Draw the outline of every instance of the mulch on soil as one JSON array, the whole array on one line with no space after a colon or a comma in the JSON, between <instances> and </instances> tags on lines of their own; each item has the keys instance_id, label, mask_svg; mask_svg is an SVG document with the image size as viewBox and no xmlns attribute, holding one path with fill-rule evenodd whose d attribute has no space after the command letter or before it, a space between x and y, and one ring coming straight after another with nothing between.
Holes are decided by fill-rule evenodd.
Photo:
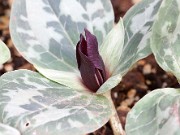
<instances>
[{"instance_id":1,"label":"mulch on soil","mask_svg":"<svg viewBox=\"0 0 180 135\"><path fill-rule=\"evenodd\" d=\"M159 67L154 58L152 54L150 56L137 62L133 69L126 74L119 85L113 89L112 94L113 100L117 109L119 116L123 126L124 128L127 114L137 101L143 97L144 95L153 90L159 88L169 87L178 88L180 87L175 77L172 75L165 72ZM26 61L18 52L13 45L13 44L10 38L8 25L9 23L10 10L10 6L11 0L0 0L0 38L7 44L10 49L12 57L8 62L3 65L0 65L0 75L1 75L6 72L18 69L24 69L35 70L33 66ZM122 17L126 12L132 5L141 0L111 0L114 8L115 14L115 21L117 22L120 16ZM100 129L95 132L90 134L91 135L113 135L113 133L109 124L108 122L107 124Z\"/></svg>"}]
</instances>

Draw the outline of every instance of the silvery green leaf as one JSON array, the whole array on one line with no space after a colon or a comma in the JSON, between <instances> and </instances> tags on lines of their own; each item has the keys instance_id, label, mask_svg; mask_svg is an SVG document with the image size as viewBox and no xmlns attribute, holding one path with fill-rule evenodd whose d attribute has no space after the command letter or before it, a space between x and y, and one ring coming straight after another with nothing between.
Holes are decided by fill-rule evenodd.
<instances>
[{"instance_id":1,"label":"silvery green leaf","mask_svg":"<svg viewBox=\"0 0 180 135\"><path fill-rule=\"evenodd\" d=\"M104 41L101 47L100 48L100 53L104 62L109 78L99 89L97 93L103 93L107 91L112 89L113 88L121 81L122 75L120 74L115 74L113 73L115 70L119 65L119 63L122 52L124 40L124 28L122 19L120 19L120 21L114 27L107 36Z\"/></svg>"},{"instance_id":2,"label":"silvery green leaf","mask_svg":"<svg viewBox=\"0 0 180 135\"><path fill-rule=\"evenodd\" d=\"M109 69L110 73L113 78L109 78L100 88L97 93L107 92L106 91L110 90L114 87L120 82L122 77L132 66L132 65L140 59L145 57L151 53L150 44L150 39L153 22L155 18L160 5L162 1L163 0L141 0L143 1L139 3L134 6L128 11L123 19L124 21L122 24L121 19L120 20L119 24L113 29L105 39L103 44L100 49L101 54L103 59L105 63ZM124 22L124 27L123 29L123 24Z\"/></svg>"},{"instance_id":3,"label":"silvery green leaf","mask_svg":"<svg viewBox=\"0 0 180 135\"><path fill-rule=\"evenodd\" d=\"M58 83L62 84L71 88L75 88L79 91L83 91L83 90L87 89L82 83L82 79L80 75L80 72L78 71L74 73L72 72L65 71L61 71L50 69L43 68L36 66L34 67L42 74L46 77Z\"/></svg>"},{"instance_id":4,"label":"silvery green leaf","mask_svg":"<svg viewBox=\"0 0 180 135\"><path fill-rule=\"evenodd\" d=\"M125 34L125 39L123 48L120 61L119 63L119 67L117 68L115 72L120 73L123 75L130 69L132 65L140 59L141 59L147 56L151 53L150 44L150 39L152 32L152 26L155 19L158 11L161 4L162 0L143 0L137 4L130 9L126 14L123 19L124 20Z\"/></svg>"},{"instance_id":5,"label":"silvery green leaf","mask_svg":"<svg viewBox=\"0 0 180 135\"><path fill-rule=\"evenodd\" d=\"M105 93L113 88L119 84L122 79L122 76L119 74L111 76L108 80L105 80L107 81L103 84L102 85L98 90L97 93L100 94Z\"/></svg>"},{"instance_id":6,"label":"silvery green leaf","mask_svg":"<svg viewBox=\"0 0 180 135\"><path fill-rule=\"evenodd\" d=\"M10 52L6 45L0 40L0 64L1 64L5 63L9 58L10 60Z\"/></svg>"},{"instance_id":7,"label":"silvery green leaf","mask_svg":"<svg viewBox=\"0 0 180 135\"><path fill-rule=\"evenodd\" d=\"M119 65L119 63L122 52L124 41L124 33L125 35L124 30L123 21L120 17L120 20L108 34L105 38L103 43L101 47L100 45L100 53L104 62L105 65L108 70L109 74L113 74L113 70L114 72L115 70Z\"/></svg>"},{"instance_id":8,"label":"silvery green leaf","mask_svg":"<svg viewBox=\"0 0 180 135\"><path fill-rule=\"evenodd\" d=\"M81 92L67 87L51 81L45 78L38 73L26 70L20 70L18 71L10 72L3 75L0 79L0 122L2 122L16 128L20 131L22 135L61 135L82 135L87 133L92 132L102 126L108 121L111 114L111 107L109 102L107 98L101 95L95 95L85 91Z\"/></svg>"},{"instance_id":9,"label":"silvery green leaf","mask_svg":"<svg viewBox=\"0 0 180 135\"><path fill-rule=\"evenodd\" d=\"M38 68L39 72L53 80L70 87L72 88L74 86L69 86L73 81L73 77L76 72L78 77L79 75L77 67L75 52L76 45L79 40L80 33L84 32L84 28L86 28L97 36L99 44L101 44L103 39L111 29L113 27L114 17L112 6L109 0L87 0L89 1L81 0L29 0L15 0L12 6L11 16L10 23L10 28L12 39L16 47L28 61ZM55 74L59 71L64 74L68 73L69 76L67 76L69 82L64 83L64 78L53 78L52 75L47 75L43 70L41 73L41 69L56 71L51 74Z\"/></svg>"},{"instance_id":10,"label":"silvery green leaf","mask_svg":"<svg viewBox=\"0 0 180 135\"><path fill-rule=\"evenodd\" d=\"M20 135L19 131L18 131L15 129L6 125L0 123L0 135Z\"/></svg>"},{"instance_id":11,"label":"silvery green leaf","mask_svg":"<svg viewBox=\"0 0 180 135\"><path fill-rule=\"evenodd\" d=\"M180 89L166 88L164 89L159 89L152 92L151 92L144 97L137 103L136 104L129 113L127 117L126 126L126 134L129 135L179 135L180 133Z\"/></svg>"},{"instance_id":12,"label":"silvery green leaf","mask_svg":"<svg viewBox=\"0 0 180 135\"><path fill-rule=\"evenodd\" d=\"M178 79L180 82L180 45L179 47L180 41L180 1L178 0L164 0L161 7L156 20L153 27L153 32L151 40L151 47L157 61L161 67L165 70L174 74Z\"/></svg>"}]
</instances>

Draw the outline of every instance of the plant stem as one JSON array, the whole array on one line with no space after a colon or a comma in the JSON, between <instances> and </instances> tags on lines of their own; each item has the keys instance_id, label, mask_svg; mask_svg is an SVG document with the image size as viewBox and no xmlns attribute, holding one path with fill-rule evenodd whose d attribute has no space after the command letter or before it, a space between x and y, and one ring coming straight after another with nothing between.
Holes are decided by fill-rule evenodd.
<instances>
[{"instance_id":1,"label":"plant stem","mask_svg":"<svg viewBox=\"0 0 180 135\"><path fill-rule=\"evenodd\" d=\"M125 133L122 127L122 125L119 118L115 107L111 97L111 92L107 92L109 93L106 93L106 96L109 100L111 104L113 113L112 114L111 118L110 119L110 124L113 131L114 135L125 135Z\"/></svg>"}]
</instances>

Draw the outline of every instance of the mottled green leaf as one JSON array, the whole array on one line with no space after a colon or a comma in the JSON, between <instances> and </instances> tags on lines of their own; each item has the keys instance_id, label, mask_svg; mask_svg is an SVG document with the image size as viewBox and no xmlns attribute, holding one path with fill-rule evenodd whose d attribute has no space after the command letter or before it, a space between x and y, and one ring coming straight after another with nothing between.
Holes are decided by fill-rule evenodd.
<instances>
[{"instance_id":1,"label":"mottled green leaf","mask_svg":"<svg viewBox=\"0 0 180 135\"><path fill-rule=\"evenodd\" d=\"M6 125L0 123L0 135L20 135L20 133L15 129Z\"/></svg>"},{"instance_id":2,"label":"mottled green leaf","mask_svg":"<svg viewBox=\"0 0 180 135\"><path fill-rule=\"evenodd\" d=\"M126 134L129 135L179 135L180 133L180 89L166 88L164 89L159 89L152 92L148 94L139 101L128 114L126 122Z\"/></svg>"},{"instance_id":3,"label":"mottled green leaf","mask_svg":"<svg viewBox=\"0 0 180 135\"><path fill-rule=\"evenodd\" d=\"M10 60L10 52L6 45L0 40L0 64L1 64L5 63L9 58Z\"/></svg>"},{"instance_id":4,"label":"mottled green leaf","mask_svg":"<svg viewBox=\"0 0 180 135\"><path fill-rule=\"evenodd\" d=\"M12 39L16 47L28 61L38 68L39 73L40 72L48 78L70 87L73 89L74 85L70 85L73 81L74 74L77 74L77 79L79 76L79 72L77 68L76 58L75 53L75 49L76 45L79 40L80 33L84 32L84 28L86 28L98 37L99 46L107 34L113 26L114 22L114 16L112 6L109 0L87 0L89 1L81 0L19 0L15 0L12 6L11 16L10 23L10 28ZM54 74L68 74L66 81L64 81L64 77L58 76L58 78L54 78ZM46 74L45 70L51 70L53 75ZM43 71L40 70L43 69Z\"/></svg>"},{"instance_id":5,"label":"mottled green leaf","mask_svg":"<svg viewBox=\"0 0 180 135\"><path fill-rule=\"evenodd\" d=\"M122 77L132 66L132 65L140 59L145 57L151 53L150 44L150 37L152 33L152 26L158 10L162 0L141 0L143 1L139 3L134 6L128 11L123 19L124 21L124 29L121 21L109 34L104 40L104 44L101 46L100 50L102 57L109 72L108 73L114 78L110 78L99 88L98 93L106 92L106 91L110 90L114 87L120 82Z\"/></svg>"},{"instance_id":6,"label":"mottled green leaf","mask_svg":"<svg viewBox=\"0 0 180 135\"><path fill-rule=\"evenodd\" d=\"M99 88L99 89L97 93L103 93L107 91L112 89L113 88L121 81L122 75L117 73L118 74L112 74L119 65L120 57L121 57L124 40L124 28L122 19L120 19L119 23L115 26L114 27L107 36L104 40L104 41L101 47L100 48L100 53L104 62L106 69L107 76L110 78Z\"/></svg>"},{"instance_id":7,"label":"mottled green leaf","mask_svg":"<svg viewBox=\"0 0 180 135\"><path fill-rule=\"evenodd\" d=\"M150 44L150 39L152 32L152 26L154 21L156 17L156 15L159 9L160 3L161 5L162 0L143 0L137 4L130 9L126 14L123 19L124 20L125 34L125 39L123 48L120 61L119 63L119 67L116 70L117 73L121 73L123 75L130 69L132 65L140 59L141 59L147 56L151 53Z\"/></svg>"},{"instance_id":8,"label":"mottled green leaf","mask_svg":"<svg viewBox=\"0 0 180 135\"><path fill-rule=\"evenodd\" d=\"M65 71L61 71L50 69L43 68L36 66L35 67L40 73L44 75L48 78L52 80L61 84L63 84L71 88L75 88L79 91L83 91L83 90L87 89L82 83L82 79L80 75L80 72L78 71L74 73L66 71L65 73Z\"/></svg>"},{"instance_id":9,"label":"mottled green leaf","mask_svg":"<svg viewBox=\"0 0 180 135\"><path fill-rule=\"evenodd\" d=\"M109 33L105 38L103 43L101 47L100 48L100 53L104 62L105 65L109 73L109 74L113 74L113 71L115 71L115 69L119 66L119 62L122 52L124 41L124 28L122 19L120 19L120 20Z\"/></svg>"},{"instance_id":10,"label":"mottled green leaf","mask_svg":"<svg viewBox=\"0 0 180 135\"><path fill-rule=\"evenodd\" d=\"M114 75L109 78L108 79L98 90L97 93L100 94L105 93L113 88L119 84L122 79L122 76L119 74L115 75Z\"/></svg>"},{"instance_id":11,"label":"mottled green leaf","mask_svg":"<svg viewBox=\"0 0 180 135\"><path fill-rule=\"evenodd\" d=\"M157 61L161 67L165 70L174 74L178 79L180 81L180 35L180 1L178 0L164 0L161 7L156 20L153 27L153 32L151 40L151 47Z\"/></svg>"},{"instance_id":12,"label":"mottled green leaf","mask_svg":"<svg viewBox=\"0 0 180 135\"><path fill-rule=\"evenodd\" d=\"M85 91L81 92L67 87L51 81L45 78L39 74L31 71L25 70L20 70L18 71L10 72L3 75L0 79L0 122L4 123L16 128L20 131L22 135L34 135L32 134L41 135L82 135L87 133L92 132L102 126L108 121L111 114L111 107L109 102L107 98L101 95L95 95Z\"/></svg>"}]
</instances>

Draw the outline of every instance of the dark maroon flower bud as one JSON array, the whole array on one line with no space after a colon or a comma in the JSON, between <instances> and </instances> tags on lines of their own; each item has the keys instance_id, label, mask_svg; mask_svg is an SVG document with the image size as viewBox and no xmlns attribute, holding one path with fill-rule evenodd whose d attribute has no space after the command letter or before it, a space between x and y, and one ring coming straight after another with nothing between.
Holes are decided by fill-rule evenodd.
<instances>
[{"instance_id":1,"label":"dark maroon flower bud","mask_svg":"<svg viewBox=\"0 0 180 135\"><path fill-rule=\"evenodd\" d=\"M76 56L79 70L80 70L81 75L83 82L87 88L89 88L92 92L96 92L101 85L106 81L106 76L104 63L98 51L98 43L96 37L89 32L89 31L85 29L85 37L81 34L80 36L80 40L77 45L76 50ZM86 39L84 38L86 37Z\"/></svg>"}]
</instances>

